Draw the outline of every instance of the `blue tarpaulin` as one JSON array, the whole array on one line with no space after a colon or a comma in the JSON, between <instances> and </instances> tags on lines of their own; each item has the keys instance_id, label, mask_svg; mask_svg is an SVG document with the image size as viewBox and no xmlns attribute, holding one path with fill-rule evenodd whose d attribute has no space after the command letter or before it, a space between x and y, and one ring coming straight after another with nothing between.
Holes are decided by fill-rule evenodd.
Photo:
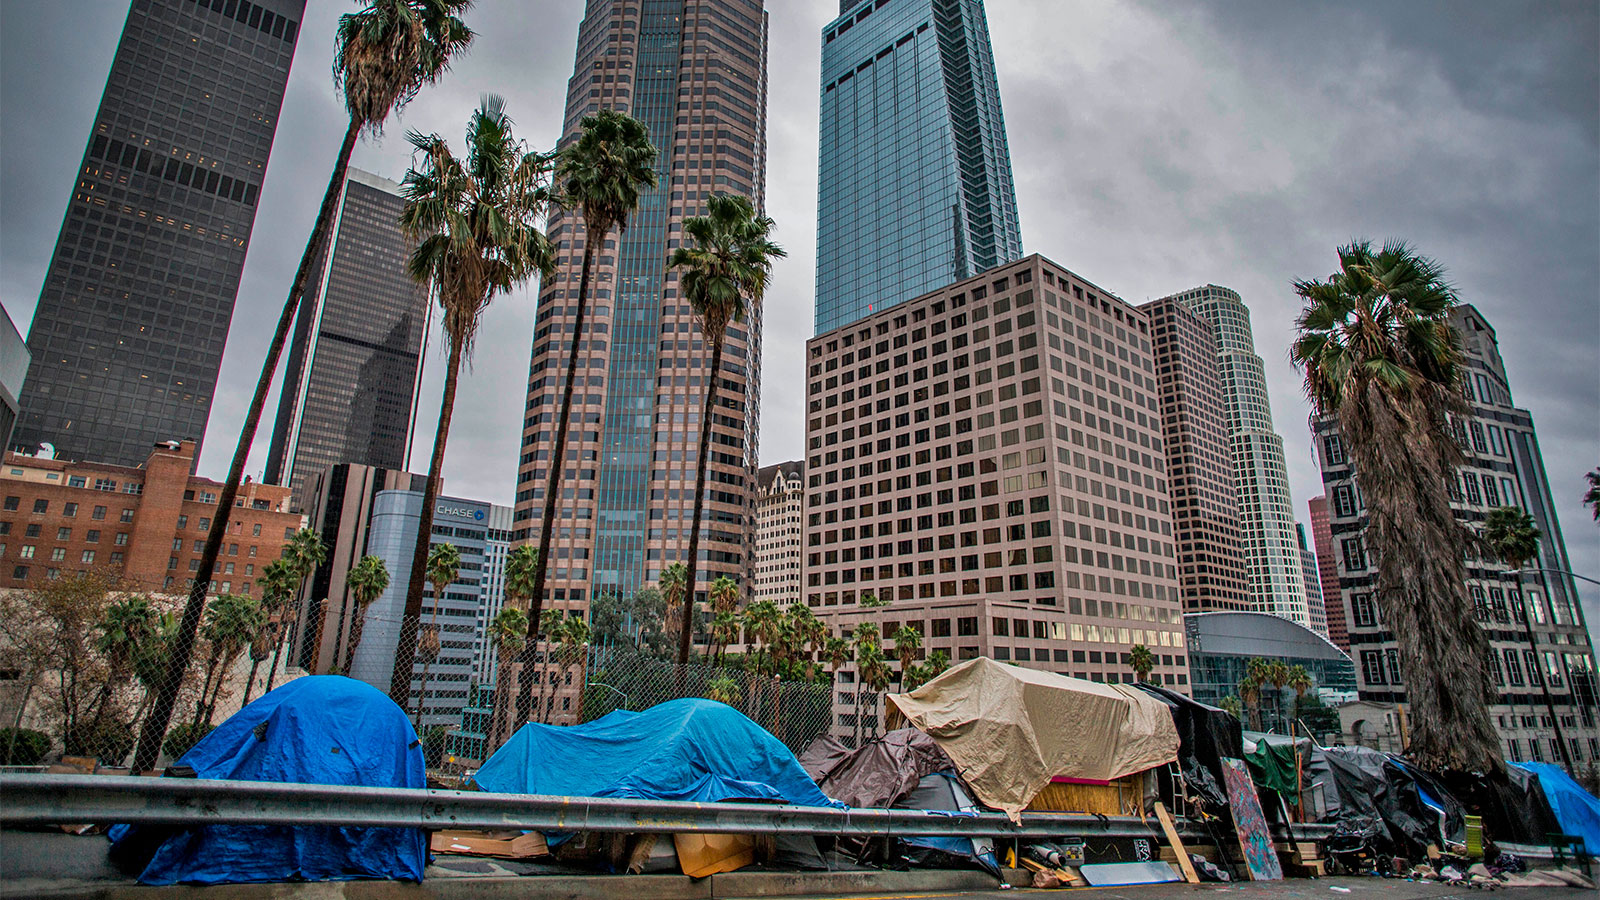
<instances>
[{"instance_id":1,"label":"blue tarpaulin","mask_svg":"<svg viewBox=\"0 0 1600 900\"><path fill-rule=\"evenodd\" d=\"M1515 762L1514 765L1534 774L1564 834L1581 837L1585 843L1585 852L1592 855L1600 855L1600 800L1590 794L1557 765L1540 762Z\"/></svg>"},{"instance_id":2,"label":"blue tarpaulin","mask_svg":"<svg viewBox=\"0 0 1600 900\"><path fill-rule=\"evenodd\" d=\"M357 786L425 788L424 763L420 743L404 712L384 694L364 682L340 676L311 676L296 679L259 698L221 724L179 759L174 768L191 767L198 778ZM299 880L400 879L420 881L426 861L426 835L421 829L251 826L226 825L183 828L118 825L111 832L113 859L140 859L154 849L138 878L144 884L272 882Z\"/></svg>"},{"instance_id":3,"label":"blue tarpaulin","mask_svg":"<svg viewBox=\"0 0 1600 900\"><path fill-rule=\"evenodd\" d=\"M739 711L716 701L689 698L664 702L642 712L617 711L575 728L526 724L484 763L472 779L482 790L505 793L715 802L726 800L780 801L798 805L839 806L820 791L786 746Z\"/></svg>"}]
</instances>

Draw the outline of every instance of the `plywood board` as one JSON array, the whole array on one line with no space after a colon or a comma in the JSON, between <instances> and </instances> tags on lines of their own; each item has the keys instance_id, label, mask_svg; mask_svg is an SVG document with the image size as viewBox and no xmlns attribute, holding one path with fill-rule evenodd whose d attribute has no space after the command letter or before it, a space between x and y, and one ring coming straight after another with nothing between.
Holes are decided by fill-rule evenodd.
<instances>
[{"instance_id":1,"label":"plywood board","mask_svg":"<svg viewBox=\"0 0 1600 900\"><path fill-rule=\"evenodd\" d=\"M1176 856L1185 881L1191 884L1198 884L1200 880L1192 864L1170 816L1162 803L1158 800L1154 805L1154 811L1166 837Z\"/></svg>"},{"instance_id":2,"label":"plywood board","mask_svg":"<svg viewBox=\"0 0 1600 900\"><path fill-rule=\"evenodd\" d=\"M1283 872L1260 804L1259 798L1244 761L1224 757L1221 762L1232 815L1246 865L1253 881L1282 880Z\"/></svg>"}]
</instances>

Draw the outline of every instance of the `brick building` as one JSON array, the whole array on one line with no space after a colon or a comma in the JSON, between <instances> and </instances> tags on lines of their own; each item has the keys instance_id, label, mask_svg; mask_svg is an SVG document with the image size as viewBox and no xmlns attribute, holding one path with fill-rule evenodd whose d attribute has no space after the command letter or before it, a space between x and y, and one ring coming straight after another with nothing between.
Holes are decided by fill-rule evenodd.
<instances>
[{"instance_id":1,"label":"brick building","mask_svg":"<svg viewBox=\"0 0 1600 900\"><path fill-rule=\"evenodd\" d=\"M1145 644L1155 656L1154 680L1187 691L1188 676L1149 316L1035 254L885 310L809 341L805 571L807 604L833 628L846 632L866 618L878 622L886 636L906 624L925 635L923 654L942 649L956 661L981 655L1104 682L1133 680L1126 656L1133 644ZM869 591L889 603L864 610L857 601Z\"/></svg>"},{"instance_id":2,"label":"brick building","mask_svg":"<svg viewBox=\"0 0 1600 900\"><path fill-rule=\"evenodd\" d=\"M196 443L189 441L155 444L143 466L134 467L53 459L7 453L0 475L0 587L21 587L34 579L89 569L118 573L142 591L182 591L199 562L221 487L220 483L192 475ZM287 539L301 526L301 516L289 513L289 488L248 482L241 487L214 580L217 591L259 596L255 581L263 565L278 558Z\"/></svg>"},{"instance_id":3,"label":"brick building","mask_svg":"<svg viewBox=\"0 0 1600 900\"><path fill-rule=\"evenodd\" d=\"M1211 325L1175 298L1164 298L1138 307L1150 316L1152 353L1157 382L1183 605L1185 613L1250 610L1249 593L1227 415L1227 400Z\"/></svg>"}]
</instances>

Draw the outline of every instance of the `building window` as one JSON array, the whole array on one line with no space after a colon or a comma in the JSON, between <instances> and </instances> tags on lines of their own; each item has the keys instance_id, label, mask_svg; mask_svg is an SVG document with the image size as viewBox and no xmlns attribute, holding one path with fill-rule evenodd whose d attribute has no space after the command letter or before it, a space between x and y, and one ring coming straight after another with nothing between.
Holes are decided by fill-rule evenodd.
<instances>
[{"instance_id":1,"label":"building window","mask_svg":"<svg viewBox=\"0 0 1600 900\"><path fill-rule=\"evenodd\" d=\"M30 559L34 557L36 549L35 545L24 544L19 551L19 557L25 559Z\"/></svg>"},{"instance_id":2,"label":"building window","mask_svg":"<svg viewBox=\"0 0 1600 900\"><path fill-rule=\"evenodd\" d=\"M1347 571L1358 571L1366 569L1366 564L1360 538L1347 538L1342 541L1342 548L1345 566Z\"/></svg>"},{"instance_id":3,"label":"building window","mask_svg":"<svg viewBox=\"0 0 1600 900\"><path fill-rule=\"evenodd\" d=\"M1517 650L1511 649L1504 649L1503 654L1505 670L1510 684L1514 686L1522 686L1524 682L1519 654Z\"/></svg>"},{"instance_id":4,"label":"building window","mask_svg":"<svg viewBox=\"0 0 1600 900\"><path fill-rule=\"evenodd\" d=\"M85 541L89 543L99 543L101 531L97 530L91 529L86 531Z\"/></svg>"},{"instance_id":5,"label":"building window","mask_svg":"<svg viewBox=\"0 0 1600 900\"><path fill-rule=\"evenodd\" d=\"M35 499L33 506L33 513L38 514L45 514L48 510L48 500L44 499Z\"/></svg>"},{"instance_id":6,"label":"building window","mask_svg":"<svg viewBox=\"0 0 1600 900\"><path fill-rule=\"evenodd\" d=\"M7 496L5 499L3 508L7 511L15 511L19 509L20 497L16 496Z\"/></svg>"},{"instance_id":7,"label":"building window","mask_svg":"<svg viewBox=\"0 0 1600 900\"><path fill-rule=\"evenodd\" d=\"M78 504L74 502L66 502L63 507L63 517L75 517L78 509Z\"/></svg>"},{"instance_id":8,"label":"building window","mask_svg":"<svg viewBox=\"0 0 1600 900\"><path fill-rule=\"evenodd\" d=\"M125 508L121 511L120 520L121 523L132 523L134 518L134 510L131 508Z\"/></svg>"},{"instance_id":9,"label":"building window","mask_svg":"<svg viewBox=\"0 0 1600 900\"><path fill-rule=\"evenodd\" d=\"M29 569L27 566L19 565L14 567L12 575L13 579L18 580L24 580L28 577Z\"/></svg>"},{"instance_id":10,"label":"building window","mask_svg":"<svg viewBox=\"0 0 1600 900\"><path fill-rule=\"evenodd\" d=\"M96 520L104 520L106 516L106 507L102 506L94 506L92 513L92 518Z\"/></svg>"},{"instance_id":11,"label":"building window","mask_svg":"<svg viewBox=\"0 0 1600 900\"><path fill-rule=\"evenodd\" d=\"M85 476L78 475L69 476L68 482L68 486L74 488L81 488L86 487L87 482Z\"/></svg>"},{"instance_id":12,"label":"building window","mask_svg":"<svg viewBox=\"0 0 1600 900\"><path fill-rule=\"evenodd\" d=\"M188 515L180 514L177 518L177 529L182 530L187 529Z\"/></svg>"},{"instance_id":13,"label":"building window","mask_svg":"<svg viewBox=\"0 0 1600 900\"><path fill-rule=\"evenodd\" d=\"M85 564L92 564L95 559L95 550L82 550L81 562Z\"/></svg>"},{"instance_id":14,"label":"building window","mask_svg":"<svg viewBox=\"0 0 1600 900\"><path fill-rule=\"evenodd\" d=\"M94 485L94 489L98 491L104 491L108 492L115 491L117 487L117 483L115 480L103 478L97 478Z\"/></svg>"},{"instance_id":15,"label":"building window","mask_svg":"<svg viewBox=\"0 0 1600 900\"><path fill-rule=\"evenodd\" d=\"M1342 465L1345 461L1345 457L1340 436L1336 434L1324 436L1323 443L1324 452L1329 465Z\"/></svg>"},{"instance_id":16,"label":"building window","mask_svg":"<svg viewBox=\"0 0 1600 900\"><path fill-rule=\"evenodd\" d=\"M1368 685L1379 685L1387 683L1385 677L1381 652L1376 650L1365 650L1360 653L1364 680Z\"/></svg>"}]
</instances>

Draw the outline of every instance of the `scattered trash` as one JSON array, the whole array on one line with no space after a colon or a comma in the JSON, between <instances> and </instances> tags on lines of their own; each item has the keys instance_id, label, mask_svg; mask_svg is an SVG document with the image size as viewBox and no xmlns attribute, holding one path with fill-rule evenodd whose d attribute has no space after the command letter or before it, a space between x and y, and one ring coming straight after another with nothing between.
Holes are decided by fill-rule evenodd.
<instances>
[{"instance_id":1,"label":"scattered trash","mask_svg":"<svg viewBox=\"0 0 1600 900\"><path fill-rule=\"evenodd\" d=\"M1330 886L1330 890L1333 891L1347 894L1351 892L1351 888L1336 885Z\"/></svg>"}]
</instances>

